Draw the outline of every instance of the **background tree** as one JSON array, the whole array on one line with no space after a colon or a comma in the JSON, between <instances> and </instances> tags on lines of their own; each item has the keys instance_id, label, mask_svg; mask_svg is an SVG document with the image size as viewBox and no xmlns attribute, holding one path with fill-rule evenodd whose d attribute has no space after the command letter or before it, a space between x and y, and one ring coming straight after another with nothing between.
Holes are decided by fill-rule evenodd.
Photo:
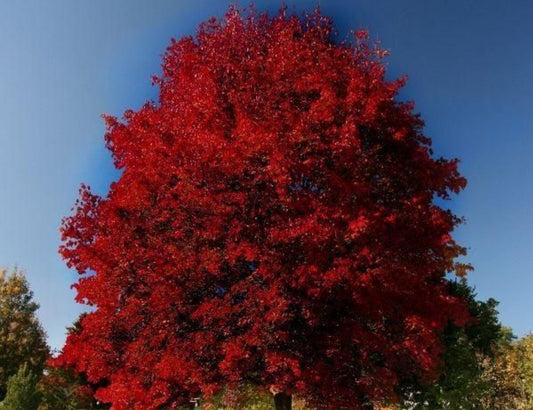
<instances>
[{"instance_id":1,"label":"background tree","mask_svg":"<svg viewBox=\"0 0 533 410\"><path fill-rule=\"evenodd\" d=\"M36 410L40 401L40 395L36 388L40 375L33 373L27 364L23 364L19 369L17 373L11 376L8 381L7 388L7 392L4 399L0 404L0 410Z\"/></svg>"},{"instance_id":2,"label":"background tree","mask_svg":"<svg viewBox=\"0 0 533 410\"><path fill-rule=\"evenodd\" d=\"M528 335L517 341L511 342L507 339L501 344L499 353L493 361L487 362L485 369L484 377L491 385L491 389L484 401L485 408L489 408L497 410L503 410L511 408L518 410L525 410L533 408L533 335Z\"/></svg>"},{"instance_id":3,"label":"background tree","mask_svg":"<svg viewBox=\"0 0 533 410\"><path fill-rule=\"evenodd\" d=\"M437 375L442 347L441 334L450 321L461 327L469 318L465 302L451 293L445 281L445 272L465 273L466 267L453 261L465 251L449 235L460 219L433 203L435 196L446 198L465 187L465 179L458 174L457 161L433 158L429 140L422 132L423 123L411 105L395 99L404 80L387 81L381 59L385 53L369 42L366 32L357 32L352 43L335 43L332 22L317 12L302 18L282 12L273 17L252 12L245 15L232 7L222 21L212 19L202 25L195 37L173 41L164 58L158 103L149 102L137 112L127 111L122 121L107 116L106 142L122 175L103 199L83 186L72 217L64 219L62 255L82 276L76 285L78 301L93 306L94 310L82 319L82 333L69 335L61 359L87 375L90 382L107 381L96 395L115 409L150 409L187 403L191 398L250 383L275 392L281 408L287 408L295 392L313 406L355 409L392 396L399 381L409 375L431 378Z\"/></svg>"},{"instance_id":4,"label":"background tree","mask_svg":"<svg viewBox=\"0 0 533 410\"><path fill-rule=\"evenodd\" d=\"M33 299L33 294L23 273L20 269L15 268L9 275L7 269L0 270L0 400L5 396L8 378L15 374L22 365L26 363L28 371L35 375L41 375L44 363L48 356L49 352L46 342L46 336L35 314L39 306Z\"/></svg>"},{"instance_id":5,"label":"background tree","mask_svg":"<svg viewBox=\"0 0 533 410\"><path fill-rule=\"evenodd\" d=\"M448 284L452 294L457 296L466 301L472 321L462 328L450 323L442 335L444 345L443 360L441 366L441 375L438 380L428 383L423 380L408 381L402 385L403 408L410 409L425 409L432 410L453 408L458 410L487 408L485 403L495 384L484 376L487 365L492 362L499 353L503 344L510 343L510 333L499 323L497 309L498 302L493 299L489 299L485 302L476 300L474 291L465 281L457 282L453 281Z\"/></svg>"}]
</instances>

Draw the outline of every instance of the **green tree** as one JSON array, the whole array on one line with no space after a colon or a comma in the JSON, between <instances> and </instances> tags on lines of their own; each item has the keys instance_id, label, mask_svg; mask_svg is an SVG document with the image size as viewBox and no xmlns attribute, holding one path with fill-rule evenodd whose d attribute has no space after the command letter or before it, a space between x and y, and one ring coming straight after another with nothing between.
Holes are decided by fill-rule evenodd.
<instances>
[{"instance_id":1,"label":"green tree","mask_svg":"<svg viewBox=\"0 0 533 410\"><path fill-rule=\"evenodd\" d=\"M401 393L403 399L402 408L417 409L484 409L486 398L494 388L494 383L490 378L484 377L486 366L493 361L502 345L510 344L511 334L498 322L497 300L489 299L485 302L476 300L474 290L463 282L450 282L449 286L452 294L459 297L465 301L473 320L464 327L458 327L451 324L446 328L443 334L444 350L442 357L441 375L436 382L429 383L419 380L409 380L404 383Z\"/></svg>"},{"instance_id":2,"label":"green tree","mask_svg":"<svg viewBox=\"0 0 533 410\"><path fill-rule=\"evenodd\" d=\"M35 314L39 306L33 299L33 294L23 272L16 268L9 274L6 269L0 269L0 401L6 393L8 379L17 372L20 367L26 363L28 370L37 375L41 375L44 364L50 351L47 346L45 333L38 321Z\"/></svg>"},{"instance_id":3,"label":"green tree","mask_svg":"<svg viewBox=\"0 0 533 410\"><path fill-rule=\"evenodd\" d=\"M0 404L0 410L36 410L39 405L40 396L36 388L39 376L32 372L27 364L21 366L16 374L10 377L7 386L7 392L5 398Z\"/></svg>"}]
</instances>

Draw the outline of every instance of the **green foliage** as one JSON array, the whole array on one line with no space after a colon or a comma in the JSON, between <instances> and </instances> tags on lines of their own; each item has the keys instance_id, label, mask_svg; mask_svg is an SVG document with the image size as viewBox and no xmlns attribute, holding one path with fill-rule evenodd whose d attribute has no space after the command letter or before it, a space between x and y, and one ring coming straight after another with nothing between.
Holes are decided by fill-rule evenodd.
<instances>
[{"instance_id":1,"label":"green foliage","mask_svg":"<svg viewBox=\"0 0 533 410\"><path fill-rule=\"evenodd\" d=\"M11 275L4 269L0 269L0 400L5 396L8 379L18 371L19 367L25 364L33 374L40 375L49 352L46 342L45 333L38 321L35 314L39 306L33 299L33 294L22 271L15 268Z\"/></svg>"},{"instance_id":2,"label":"green foliage","mask_svg":"<svg viewBox=\"0 0 533 410\"><path fill-rule=\"evenodd\" d=\"M10 377L7 386L7 392L5 398L0 404L0 410L36 410L40 401L40 396L36 388L36 385L39 377L28 368L30 367L25 364L20 368L16 374Z\"/></svg>"},{"instance_id":3,"label":"green foliage","mask_svg":"<svg viewBox=\"0 0 533 410\"><path fill-rule=\"evenodd\" d=\"M442 375L436 382L429 384L419 380L405 380L400 393L403 399L400 408L432 410L444 409L465 410L473 409L508 410L533 410L533 334L514 342L511 330L502 326L498 321L497 302L492 298L485 302L477 301L473 290L464 282L451 282L450 286L453 294L465 300L473 320L464 329L450 324L443 335L445 349L443 356Z\"/></svg>"},{"instance_id":4,"label":"green foliage","mask_svg":"<svg viewBox=\"0 0 533 410\"><path fill-rule=\"evenodd\" d=\"M492 382L483 376L486 364L490 362L497 353L500 346L508 342L509 334L499 323L496 309L498 302L491 298L485 302L477 301L472 288L463 282L450 282L451 293L463 299L467 304L469 312L473 320L464 327L458 327L451 324L446 328L443 337L445 349L442 358L441 376L436 382L428 384L420 380L409 380L404 383L401 390L401 394L403 398L402 408L435 410L440 409L483 409L484 401L492 388Z\"/></svg>"}]
</instances>

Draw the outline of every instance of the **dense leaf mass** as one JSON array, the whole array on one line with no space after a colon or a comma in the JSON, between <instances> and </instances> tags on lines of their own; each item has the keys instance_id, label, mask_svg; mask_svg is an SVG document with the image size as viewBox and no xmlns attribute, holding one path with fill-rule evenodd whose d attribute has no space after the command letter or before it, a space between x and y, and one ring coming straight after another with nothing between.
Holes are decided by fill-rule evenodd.
<instances>
[{"instance_id":1,"label":"dense leaf mass","mask_svg":"<svg viewBox=\"0 0 533 410\"><path fill-rule=\"evenodd\" d=\"M41 374L46 360L49 354L49 350L46 341L46 335L37 318L36 313L39 307L33 298L33 294L23 271L17 268L10 272L6 269L0 269L0 400L4 399L8 386L8 381L11 377L15 377L13 382L16 387L21 380L25 380L29 373L34 374L28 380ZM16 376L18 371L24 367L23 374Z\"/></svg>"},{"instance_id":2,"label":"dense leaf mass","mask_svg":"<svg viewBox=\"0 0 533 410\"><path fill-rule=\"evenodd\" d=\"M196 36L173 41L164 56L162 75L154 80L160 87L159 101L146 103L139 111L127 111L122 121L107 116L106 142L122 174L102 199L83 186L74 215L64 219L62 256L83 275L76 285L78 301L95 307L82 321L82 332L69 336L61 359L86 374L93 383L105 383L96 396L113 404L113 409L150 409L165 405L172 408L198 394L209 396L225 386L246 382L289 393L297 392L318 407L351 408L392 395L398 380L406 374L434 375L441 350L439 335L450 320L460 325L468 319L464 303L448 293L444 278L446 271L465 271L453 259L464 252L449 235L460 219L432 202L436 195L445 198L463 188L466 180L458 174L455 160L434 159L420 118L412 112L412 104L397 101L396 95L404 80L386 81L382 59L385 53L370 42L365 32L356 32L352 42L335 43L331 21L316 12L301 18L282 11L274 16L230 9L223 20L212 19L200 26Z\"/></svg>"}]
</instances>

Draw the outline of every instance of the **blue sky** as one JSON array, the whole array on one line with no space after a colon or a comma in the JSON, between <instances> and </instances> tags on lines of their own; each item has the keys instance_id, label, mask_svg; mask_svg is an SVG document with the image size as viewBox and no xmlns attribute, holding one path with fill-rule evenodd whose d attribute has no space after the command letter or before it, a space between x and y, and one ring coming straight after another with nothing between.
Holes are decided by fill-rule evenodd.
<instances>
[{"instance_id":1,"label":"blue sky","mask_svg":"<svg viewBox=\"0 0 533 410\"><path fill-rule=\"evenodd\" d=\"M40 307L39 315L53 348L62 347L65 330L82 310L74 302L70 286L76 275L66 268L58 255L60 218L69 214L80 183L85 181L103 195L116 174L104 146L102 113L120 115L126 108L139 108L145 100L157 97L157 90L151 86L151 75L159 72L160 58L171 38L194 33L197 24L209 17L222 15L228 3L221 1L123 0L59 1L27 0L23 2L0 1L0 195L0 265L24 267ZM460 169L470 182L466 190L448 204L468 222L455 233L458 241L469 248L468 259L477 269L469 276L481 299L493 297L500 301L501 320L520 336L533 330L533 244L533 159L533 45L533 2L529 1L418 0L344 1L322 1L322 11L333 17L341 34L352 28L365 28L392 53L387 60L390 78L406 73L410 79L400 98L414 100L426 123L426 133L433 138L436 154L461 159ZM317 1L286 1L298 11L313 8ZM280 2L256 1L258 9L277 10Z\"/></svg>"}]
</instances>

